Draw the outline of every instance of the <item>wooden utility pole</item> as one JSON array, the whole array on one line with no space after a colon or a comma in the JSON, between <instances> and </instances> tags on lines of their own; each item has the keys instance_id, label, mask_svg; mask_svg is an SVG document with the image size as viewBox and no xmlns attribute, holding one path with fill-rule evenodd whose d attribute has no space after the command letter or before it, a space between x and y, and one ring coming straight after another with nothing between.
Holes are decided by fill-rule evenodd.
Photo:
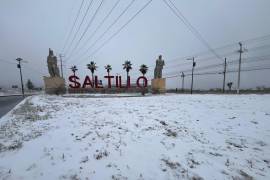
<instances>
[{"instance_id":1,"label":"wooden utility pole","mask_svg":"<svg viewBox=\"0 0 270 180\"><path fill-rule=\"evenodd\" d=\"M240 53L239 58L239 62L238 73L238 77L237 90L237 94L241 93L240 92L240 79L241 67L242 53L243 53L242 44L243 43L239 42L240 50L238 52Z\"/></svg>"},{"instance_id":2,"label":"wooden utility pole","mask_svg":"<svg viewBox=\"0 0 270 180\"><path fill-rule=\"evenodd\" d=\"M225 93L225 88L226 76L226 72L227 64L226 59L225 57L224 64L224 69L223 76L224 74L223 83L223 87L222 92Z\"/></svg>"},{"instance_id":3,"label":"wooden utility pole","mask_svg":"<svg viewBox=\"0 0 270 180\"><path fill-rule=\"evenodd\" d=\"M63 79L63 66L62 57L65 57L61 54L59 54L60 62L61 72L61 76Z\"/></svg>"},{"instance_id":4,"label":"wooden utility pole","mask_svg":"<svg viewBox=\"0 0 270 180\"><path fill-rule=\"evenodd\" d=\"M191 58L186 59L188 60L192 60L192 73L191 86L191 94L193 94L193 81L194 69L196 65L195 58L193 57Z\"/></svg>"},{"instance_id":5,"label":"wooden utility pole","mask_svg":"<svg viewBox=\"0 0 270 180\"><path fill-rule=\"evenodd\" d=\"M21 61L24 59L20 58L15 59L18 61L17 68L19 68L20 74L21 86L22 92L22 96L25 97L24 92L24 87L22 74L21 65Z\"/></svg>"},{"instance_id":6,"label":"wooden utility pole","mask_svg":"<svg viewBox=\"0 0 270 180\"><path fill-rule=\"evenodd\" d=\"M182 80L182 92L184 92L184 82L185 74L182 72L181 76Z\"/></svg>"}]
</instances>

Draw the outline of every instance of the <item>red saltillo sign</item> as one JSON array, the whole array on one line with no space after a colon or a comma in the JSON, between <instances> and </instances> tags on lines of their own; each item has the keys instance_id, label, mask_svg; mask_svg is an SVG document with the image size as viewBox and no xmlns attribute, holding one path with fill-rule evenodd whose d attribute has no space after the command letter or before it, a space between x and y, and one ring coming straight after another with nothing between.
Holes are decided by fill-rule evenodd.
<instances>
[{"instance_id":1,"label":"red saltillo sign","mask_svg":"<svg viewBox=\"0 0 270 180\"><path fill-rule=\"evenodd\" d=\"M103 85L99 84L99 81L98 76L95 76L94 79L91 80L89 76L85 76L83 83L82 85L79 81L80 79L79 77L75 75L71 75L70 77L69 75L69 83L70 81L69 87L72 88L89 88L87 87L96 88L104 88ZM122 77L120 76L104 76L105 79L107 79L108 88L112 88L112 84L113 82L115 83L115 87L120 88L130 88L131 86L130 80L130 76L128 76L126 85L122 84ZM138 88L146 88L147 86L148 81L146 77L142 76L141 76L137 78L136 84Z\"/></svg>"}]
</instances>

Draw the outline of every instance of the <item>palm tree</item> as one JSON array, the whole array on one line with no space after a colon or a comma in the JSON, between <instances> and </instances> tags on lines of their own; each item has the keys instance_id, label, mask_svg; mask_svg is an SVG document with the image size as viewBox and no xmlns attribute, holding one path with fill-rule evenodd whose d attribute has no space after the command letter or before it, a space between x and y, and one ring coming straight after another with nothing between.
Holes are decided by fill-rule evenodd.
<instances>
[{"instance_id":1,"label":"palm tree","mask_svg":"<svg viewBox=\"0 0 270 180\"><path fill-rule=\"evenodd\" d=\"M94 71L97 70L98 67L97 67L95 62L93 61L91 61L90 64L87 64L87 68L91 71L92 75L92 80L94 83Z\"/></svg>"},{"instance_id":2,"label":"palm tree","mask_svg":"<svg viewBox=\"0 0 270 180\"><path fill-rule=\"evenodd\" d=\"M109 77L110 73L110 72L112 69L111 65L107 64L105 67L106 70L108 74Z\"/></svg>"},{"instance_id":3,"label":"palm tree","mask_svg":"<svg viewBox=\"0 0 270 180\"><path fill-rule=\"evenodd\" d=\"M227 82L227 85L229 89L230 92L232 87L233 83L234 82L229 82L228 84Z\"/></svg>"},{"instance_id":4,"label":"palm tree","mask_svg":"<svg viewBox=\"0 0 270 180\"><path fill-rule=\"evenodd\" d=\"M148 67L144 64L142 64L140 67L139 71L143 74L144 77L146 73L147 73L148 69Z\"/></svg>"},{"instance_id":5,"label":"palm tree","mask_svg":"<svg viewBox=\"0 0 270 180\"><path fill-rule=\"evenodd\" d=\"M72 71L74 75L74 77L77 70L78 70L75 64L74 66L73 66L70 68Z\"/></svg>"},{"instance_id":6,"label":"palm tree","mask_svg":"<svg viewBox=\"0 0 270 180\"><path fill-rule=\"evenodd\" d=\"M127 83L128 85L128 80L129 72L132 68L132 66L131 62L127 60L127 62L126 60L124 64L123 65L123 69L125 69L127 73Z\"/></svg>"}]
</instances>

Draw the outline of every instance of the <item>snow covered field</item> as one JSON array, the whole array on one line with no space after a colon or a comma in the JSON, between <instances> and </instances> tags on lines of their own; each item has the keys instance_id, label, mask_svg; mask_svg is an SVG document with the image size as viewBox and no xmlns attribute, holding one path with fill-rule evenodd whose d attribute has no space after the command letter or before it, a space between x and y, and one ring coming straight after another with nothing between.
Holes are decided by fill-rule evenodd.
<instances>
[{"instance_id":1,"label":"snow covered field","mask_svg":"<svg viewBox=\"0 0 270 180\"><path fill-rule=\"evenodd\" d=\"M102 179L228 179L270 179L270 95L171 95L162 96L134 97L123 97L119 98L103 97L89 98L50 96L42 95L29 97L21 103L12 111L0 120L0 179Z\"/></svg>"}]
</instances>

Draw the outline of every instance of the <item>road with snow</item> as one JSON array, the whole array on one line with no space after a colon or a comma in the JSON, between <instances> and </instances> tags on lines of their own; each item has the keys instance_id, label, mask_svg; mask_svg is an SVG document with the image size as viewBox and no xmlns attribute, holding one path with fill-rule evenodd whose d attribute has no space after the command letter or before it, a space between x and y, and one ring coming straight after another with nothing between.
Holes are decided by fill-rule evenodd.
<instances>
[{"instance_id":1,"label":"road with snow","mask_svg":"<svg viewBox=\"0 0 270 180\"><path fill-rule=\"evenodd\" d=\"M0 119L3 116L13 108L21 101L24 99L20 96L3 96L5 97L0 97Z\"/></svg>"}]
</instances>

